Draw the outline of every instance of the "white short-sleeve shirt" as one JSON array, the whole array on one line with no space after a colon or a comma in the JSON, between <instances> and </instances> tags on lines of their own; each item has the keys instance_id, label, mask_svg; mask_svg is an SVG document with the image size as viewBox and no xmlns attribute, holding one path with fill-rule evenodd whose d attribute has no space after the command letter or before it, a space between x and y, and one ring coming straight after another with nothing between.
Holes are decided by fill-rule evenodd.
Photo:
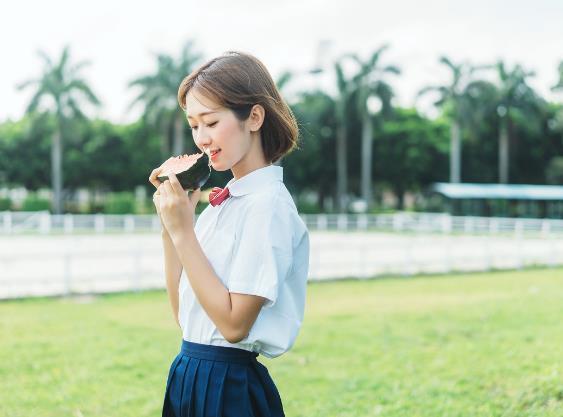
<instances>
[{"instance_id":1,"label":"white short-sleeve shirt","mask_svg":"<svg viewBox=\"0 0 563 417\"><path fill-rule=\"evenodd\" d=\"M305 224L299 215L293 200L283 181L283 167L271 165L253 171L237 180L231 179L227 184L231 197L216 206L208 205L199 216L195 225L196 236L215 272L229 292L258 295L267 298L247 337L234 345L225 339L197 300L184 270L181 276L179 288L179 318L184 340L198 343L239 348L260 353L269 358L277 357L290 349L294 344L303 320L306 295L306 288L309 265L309 235Z\"/></svg>"}]
</instances>

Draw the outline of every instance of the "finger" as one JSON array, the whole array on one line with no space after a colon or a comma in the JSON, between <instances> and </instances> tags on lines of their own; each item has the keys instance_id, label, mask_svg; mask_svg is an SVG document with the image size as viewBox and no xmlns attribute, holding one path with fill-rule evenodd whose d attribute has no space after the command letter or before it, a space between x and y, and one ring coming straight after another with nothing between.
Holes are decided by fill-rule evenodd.
<instances>
[{"instance_id":1,"label":"finger","mask_svg":"<svg viewBox=\"0 0 563 417\"><path fill-rule=\"evenodd\" d=\"M178 193L181 194L185 193L185 192L179 181L174 173L170 173L169 178L170 183L173 190Z\"/></svg>"},{"instance_id":2,"label":"finger","mask_svg":"<svg viewBox=\"0 0 563 417\"><path fill-rule=\"evenodd\" d=\"M154 205L158 214L160 214L160 200L159 196L156 196L153 200Z\"/></svg>"},{"instance_id":3,"label":"finger","mask_svg":"<svg viewBox=\"0 0 563 417\"><path fill-rule=\"evenodd\" d=\"M170 180L165 180L162 184L163 189L162 193L163 191L167 196L171 196L175 194L175 191L172 186Z\"/></svg>"},{"instance_id":4,"label":"finger","mask_svg":"<svg viewBox=\"0 0 563 417\"><path fill-rule=\"evenodd\" d=\"M191 202L194 206L198 203L201 197L201 189L199 188L191 192L189 197Z\"/></svg>"},{"instance_id":5,"label":"finger","mask_svg":"<svg viewBox=\"0 0 563 417\"><path fill-rule=\"evenodd\" d=\"M157 177L160 173L161 171L161 167L154 169L151 173L149 177L149 180L157 189L161 183L158 179Z\"/></svg>"}]
</instances>

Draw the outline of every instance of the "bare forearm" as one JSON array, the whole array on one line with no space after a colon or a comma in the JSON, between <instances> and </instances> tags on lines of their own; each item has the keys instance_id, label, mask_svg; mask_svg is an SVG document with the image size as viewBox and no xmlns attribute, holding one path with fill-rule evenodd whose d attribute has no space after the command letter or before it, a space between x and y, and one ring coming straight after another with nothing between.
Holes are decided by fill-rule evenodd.
<instances>
[{"instance_id":1,"label":"bare forearm","mask_svg":"<svg viewBox=\"0 0 563 417\"><path fill-rule=\"evenodd\" d=\"M164 252L164 266L167 292L170 303L176 322L180 325L178 316L179 302L179 294L178 296L179 283L182 271L182 265L173 242L167 231L162 231L162 237Z\"/></svg>"},{"instance_id":2,"label":"bare forearm","mask_svg":"<svg viewBox=\"0 0 563 417\"><path fill-rule=\"evenodd\" d=\"M235 332L232 319L232 307L230 293L220 280L213 269L201 247L194 232L189 230L174 240L174 243L180 260L185 270L193 290L198 300L210 318L215 324L219 330L227 340L236 338Z\"/></svg>"}]
</instances>

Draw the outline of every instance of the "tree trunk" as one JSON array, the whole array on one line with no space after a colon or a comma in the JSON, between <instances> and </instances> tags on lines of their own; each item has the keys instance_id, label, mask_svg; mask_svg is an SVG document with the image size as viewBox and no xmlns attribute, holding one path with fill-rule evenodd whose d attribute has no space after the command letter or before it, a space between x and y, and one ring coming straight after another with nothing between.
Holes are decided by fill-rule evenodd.
<instances>
[{"instance_id":1,"label":"tree trunk","mask_svg":"<svg viewBox=\"0 0 563 417\"><path fill-rule=\"evenodd\" d=\"M404 208L404 198L405 190L401 188L395 188L395 195L397 199L396 205L396 209L399 210L403 210Z\"/></svg>"},{"instance_id":2,"label":"tree trunk","mask_svg":"<svg viewBox=\"0 0 563 417\"><path fill-rule=\"evenodd\" d=\"M324 213L325 209L324 208L324 200L326 195L326 191L323 185L322 184L319 188L317 196L317 205L319 209L320 212Z\"/></svg>"},{"instance_id":3,"label":"tree trunk","mask_svg":"<svg viewBox=\"0 0 563 417\"><path fill-rule=\"evenodd\" d=\"M338 106L342 108L336 111L340 112L339 118L339 123L337 131L336 151L337 165L337 176L336 199L336 208L338 212L345 212L347 208L347 164L346 141L346 131L344 121L344 105L343 103Z\"/></svg>"},{"instance_id":4,"label":"tree trunk","mask_svg":"<svg viewBox=\"0 0 563 417\"><path fill-rule=\"evenodd\" d=\"M182 154L184 151L183 134L184 128L183 130L184 121L183 117L183 113L178 112L174 118L174 135L173 150L173 154L177 156Z\"/></svg>"},{"instance_id":5,"label":"tree trunk","mask_svg":"<svg viewBox=\"0 0 563 417\"><path fill-rule=\"evenodd\" d=\"M336 105L336 118L338 125L336 132L336 200L335 204L336 210L340 213L344 213L348 207L348 172L346 150L346 134L345 115L346 111L345 102L345 96L340 98Z\"/></svg>"},{"instance_id":6,"label":"tree trunk","mask_svg":"<svg viewBox=\"0 0 563 417\"><path fill-rule=\"evenodd\" d=\"M508 112L507 115L500 119L499 138L499 182L502 184L507 184L509 180L509 146L508 123Z\"/></svg>"},{"instance_id":7,"label":"tree trunk","mask_svg":"<svg viewBox=\"0 0 563 417\"><path fill-rule=\"evenodd\" d=\"M362 168L361 180L362 196L363 200L366 202L368 210L372 208L372 177L371 173L372 169L372 149L373 131L369 113L366 111L363 117L362 134Z\"/></svg>"},{"instance_id":8,"label":"tree trunk","mask_svg":"<svg viewBox=\"0 0 563 417\"><path fill-rule=\"evenodd\" d=\"M163 133L162 134L160 144L161 156L164 160L170 156L170 152L169 139L167 129L163 129Z\"/></svg>"},{"instance_id":9,"label":"tree trunk","mask_svg":"<svg viewBox=\"0 0 563 417\"><path fill-rule=\"evenodd\" d=\"M51 174L53 195L52 203L53 213L56 214L62 214L62 185L63 181L62 172L62 130L61 121L59 120L53 137L53 141L51 149L51 166L52 176Z\"/></svg>"},{"instance_id":10,"label":"tree trunk","mask_svg":"<svg viewBox=\"0 0 563 417\"><path fill-rule=\"evenodd\" d=\"M454 120L451 126L451 133L450 156L450 183L461 183L461 133L460 126L458 122Z\"/></svg>"}]
</instances>

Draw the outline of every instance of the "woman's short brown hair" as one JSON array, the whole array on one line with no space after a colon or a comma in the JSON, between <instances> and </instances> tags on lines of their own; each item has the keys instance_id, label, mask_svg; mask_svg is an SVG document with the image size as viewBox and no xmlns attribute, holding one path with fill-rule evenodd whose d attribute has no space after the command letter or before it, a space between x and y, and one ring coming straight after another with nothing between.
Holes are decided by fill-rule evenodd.
<instances>
[{"instance_id":1,"label":"woman's short brown hair","mask_svg":"<svg viewBox=\"0 0 563 417\"><path fill-rule=\"evenodd\" d=\"M264 107L265 117L260 130L262 145L266 160L271 163L275 162L298 146L298 125L293 113L281 96L272 78L264 64L252 55L235 51L229 51L222 55L212 59L195 70L183 79L178 90L178 101L182 109L186 111L186 97L190 90L195 89L208 98L233 111L239 121L243 121L247 119L253 106L259 104Z\"/></svg>"}]
</instances>

